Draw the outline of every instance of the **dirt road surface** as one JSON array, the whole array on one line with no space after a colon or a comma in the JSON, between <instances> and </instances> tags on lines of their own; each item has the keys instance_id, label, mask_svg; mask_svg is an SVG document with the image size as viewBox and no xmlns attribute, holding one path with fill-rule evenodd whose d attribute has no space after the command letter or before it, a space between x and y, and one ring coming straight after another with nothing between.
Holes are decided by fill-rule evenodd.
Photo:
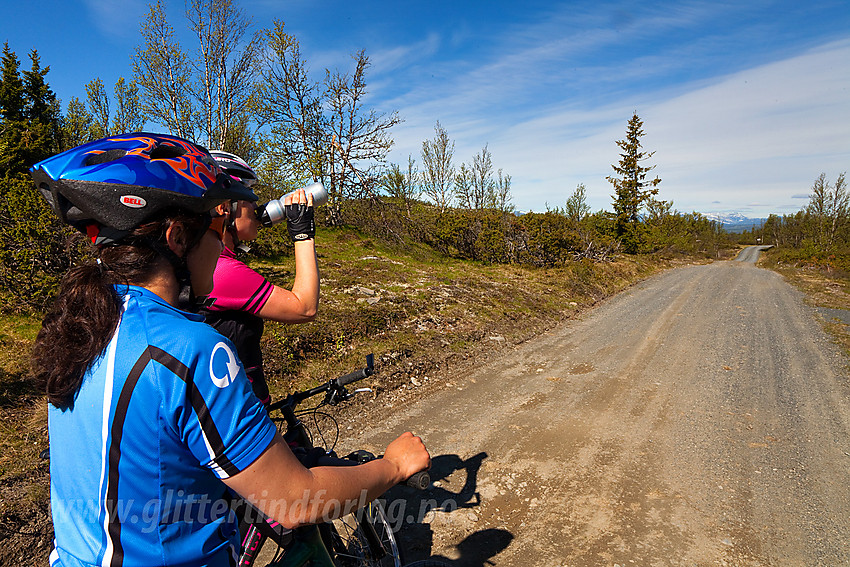
<instances>
[{"instance_id":1,"label":"dirt road surface","mask_svg":"<svg viewBox=\"0 0 850 567\"><path fill-rule=\"evenodd\" d=\"M423 436L432 451L434 486L421 494L405 488L393 490L389 513L400 525L408 560L439 556L455 566L619 566L694 565L779 566L850 565L850 400L845 359L820 326L815 313L779 275L756 267L753 249L733 261L675 269L636 286L583 316L449 381L449 385L429 395L394 404L365 431L348 430L346 445L379 449L404 429Z\"/></svg>"}]
</instances>

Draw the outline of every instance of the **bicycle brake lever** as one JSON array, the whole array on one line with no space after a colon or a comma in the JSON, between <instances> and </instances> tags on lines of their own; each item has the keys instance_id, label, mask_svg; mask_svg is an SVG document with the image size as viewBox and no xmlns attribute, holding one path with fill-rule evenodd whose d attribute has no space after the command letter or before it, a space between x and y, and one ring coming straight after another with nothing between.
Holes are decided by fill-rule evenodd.
<instances>
[{"instance_id":1,"label":"bicycle brake lever","mask_svg":"<svg viewBox=\"0 0 850 567\"><path fill-rule=\"evenodd\" d=\"M323 404L329 405L333 406L338 404L341 401L348 399L350 395L345 388L341 386L337 386L337 387L330 389L326 394Z\"/></svg>"},{"instance_id":2,"label":"bicycle brake lever","mask_svg":"<svg viewBox=\"0 0 850 567\"><path fill-rule=\"evenodd\" d=\"M353 394L366 393L371 393L374 391L370 388L357 388L353 393Z\"/></svg>"}]
</instances>

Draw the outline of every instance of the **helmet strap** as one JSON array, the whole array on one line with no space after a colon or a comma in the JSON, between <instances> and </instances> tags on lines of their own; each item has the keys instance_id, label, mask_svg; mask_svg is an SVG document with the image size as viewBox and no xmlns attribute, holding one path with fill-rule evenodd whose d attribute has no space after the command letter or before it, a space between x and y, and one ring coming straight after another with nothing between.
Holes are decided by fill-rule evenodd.
<instances>
[{"instance_id":1,"label":"helmet strap","mask_svg":"<svg viewBox=\"0 0 850 567\"><path fill-rule=\"evenodd\" d=\"M228 204L228 211L224 226L225 229L230 236L233 242L234 248L238 247L240 243L237 232L235 221L238 209L238 201L232 199Z\"/></svg>"},{"instance_id":2,"label":"helmet strap","mask_svg":"<svg viewBox=\"0 0 850 567\"><path fill-rule=\"evenodd\" d=\"M238 201L234 200L230 202L230 217L226 222L225 226L233 241L233 250L239 252L246 253L252 248L239 240L238 233L235 221L238 210Z\"/></svg>"},{"instance_id":3,"label":"helmet strap","mask_svg":"<svg viewBox=\"0 0 850 567\"><path fill-rule=\"evenodd\" d=\"M205 215L206 224L189 244L183 256L179 256L165 244L159 241L148 238L144 239L151 248L167 260L172 267L178 284L178 294L177 307L184 311L195 312L207 300L206 296L198 298L192 289L191 274L186 261L186 255L201 241L211 221L211 216Z\"/></svg>"}]
</instances>

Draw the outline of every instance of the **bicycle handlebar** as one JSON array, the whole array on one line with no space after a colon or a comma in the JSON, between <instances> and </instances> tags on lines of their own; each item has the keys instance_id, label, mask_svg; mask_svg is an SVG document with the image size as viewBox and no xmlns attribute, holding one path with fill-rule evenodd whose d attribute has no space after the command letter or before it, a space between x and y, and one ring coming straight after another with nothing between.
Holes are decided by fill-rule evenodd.
<instances>
[{"instance_id":1,"label":"bicycle handlebar","mask_svg":"<svg viewBox=\"0 0 850 567\"><path fill-rule=\"evenodd\" d=\"M365 458L360 457L352 458L354 453L344 458L340 458L335 456L325 455L319 457L316 464L320 466L353 466L376 459L376 457L370 453L363 451L359 451L358 453L369 455ZM423 490L427 489L431 482L430 474L428 470L423 470L413 475L406 480L399 483L399 485L404 485L419 490ZM380 455L378 458L384 458Z\"/></svg>"},{"instance_id":2,"label":"bicycle handlebar","mask_svg":"<svg viewBox=\"0 0 850 567\"><path fill-rule=\"evenodd\" d=\"M406 485L412 488L419 490L425 490L430 485L431 481L430 475L429 471L425 470L414 474L409 478L405 482Z\"/></svg>"},{"instance_id":3,"label":"bicycle handlebar","mask_svg":"<svg viewBox=\"0 0 850 567\"><path fill-rule=\"evenodd\" d=\"M366 366L360 369L324 383L324 384L308 390L291 394L285 398L269 405L267 409L271 412L289 406L293 409L297 403L322 393L344 392L344 387L349 384L361 380L374 374L374 357L372 353L366 356ZM424 490L429 486L431 481L429 472L425 470L414 474L402 484L418 490ZM350 461L342 463L340 459L335 459L336 464L356 464L356 462Z\"/></svg>"},{"instance_id":4,"label":"bicycle handlebar","mask_svg":"<svg viewBox=\"0 0 850 567\"><path fill-rule=\"evenodd\" d=\"M372 353L366 356L367 363L366 367L340 377L336 379L337 385L344 386L351 383L365 378L374 374L374 358Z\"/></svg>"},{"instance_id":5,"label":"bicycle handlebar","mask_svg":"<svg viewBox=\"0 0 850 567\"><path fill-rule=\"evenodd\" d=\"M332 392L335 390L344 391L344 386L351 383L365 378L374 374L374 358L373 354L369 354L366 358L367 365L363 368L350 373L335 379L330 380L321 385L311 389L300 392L295 392L276 402L271 403L266 409L270 413L286 406L290 406L294 408L298 403L319 394Z\"/></svg>"}]
</instances>

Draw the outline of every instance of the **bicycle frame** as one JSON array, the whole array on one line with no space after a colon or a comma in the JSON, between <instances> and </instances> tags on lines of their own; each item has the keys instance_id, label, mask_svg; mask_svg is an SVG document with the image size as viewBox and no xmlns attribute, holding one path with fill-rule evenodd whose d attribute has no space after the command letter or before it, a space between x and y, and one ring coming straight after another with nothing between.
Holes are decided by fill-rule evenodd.
<instances>
[{"instance_id":1,"label":"bicycle frame","mask_svg":"<svg viewBox=\"0 0 850 567\"><path fill-rule=\"evenodd\" d=\"M295 412L297 404L311 397L324 393L326 398L318 407L335 404L352 396L345 389L345 385L373 374L373 358L371 354L367 358L367 367L303 392L294 393L268 407L269 414L279 410L286 424L284 439L291 444L307 450L315 448L307 428ZM326 523L297 528L291 532L291 541L281 546L284 552L282 557L269 563L269 567L335 567L331 551L334 546L335 530L331 523ZM378 560L387 555L388 551L377 533L373 523L375 514L370 505L355 511L357 528L365 539L371 556ZM256 524L251 524L243 542L243 550L238 563L239 567L252 567L267 537ZM339 459L329 451L325 462L320 458L318 464L338 466L357 465L358 460Z\"/></svg>"},{"instance_id":2,"label":"bicycle frame","mask_svg":"<svg viewBox=\"0 0 850 567\"><path fill-rule=\"evenodd\" d=\"M280 560L269 563L267 567L299 567L303 566L316 567L336 567L321 536L318 526L308 526L297 530L303 530L299 536L293 539L292 545L286 549L283 556Z\"/></svg>"}]
</instances>

